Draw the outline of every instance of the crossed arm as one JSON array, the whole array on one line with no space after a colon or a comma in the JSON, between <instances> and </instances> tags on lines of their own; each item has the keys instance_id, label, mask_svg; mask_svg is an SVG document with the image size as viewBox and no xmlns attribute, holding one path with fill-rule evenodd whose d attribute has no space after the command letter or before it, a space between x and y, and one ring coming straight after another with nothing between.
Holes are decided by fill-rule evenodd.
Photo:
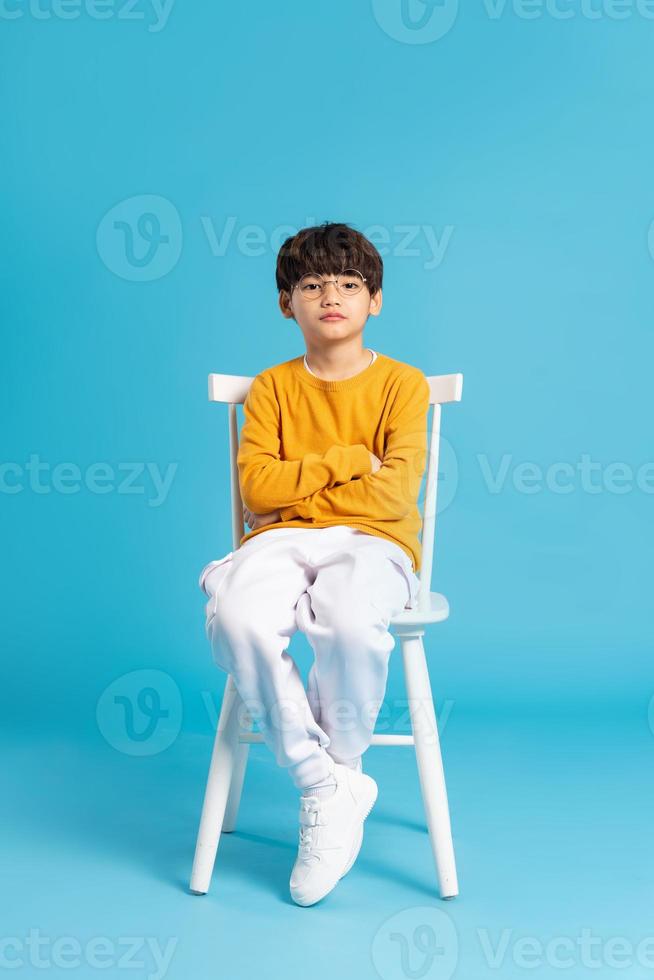
<instances>
[{"instance_id":1,"label":"crossed arm","mask_svg":"<svg viewBox=\"0 0 654 980\"><path fill-rule=\"evenodd\" d=\"M308 453L298 460L281 460L280 455L281 444L280 433L281 424L279 406L269 378L261 374L253 380L244 404L245 422L243 426L237 458L241 496L245 505L251 512L264 513L301 502L317 491L342 483L371 472L372 464L371 454L364 444L346 445L334 445L324 453Z\"/></svg>"},{"instance_id":2,"label":"crossed arm","mask_svg":"<svg viewBox=\"0 0 654 980\"><path fill-rule=\"evenodd\" d=\"M409 513L417 501L427 454L427 415L429 407L429 385L424 375L414 372L400 385L386 424L384 454L381 466L375 470L375 456L362 444L351 446L333 446L324 454L311 453L296 461L282 461L279 457L279 407L265 377L257 377L253 382L244 406L246 417L238 458L239 473L245 516L252 518L256 527L297 518L323 520L339 517L379 520L397 520Z\"/></svg>"}]
</instances>

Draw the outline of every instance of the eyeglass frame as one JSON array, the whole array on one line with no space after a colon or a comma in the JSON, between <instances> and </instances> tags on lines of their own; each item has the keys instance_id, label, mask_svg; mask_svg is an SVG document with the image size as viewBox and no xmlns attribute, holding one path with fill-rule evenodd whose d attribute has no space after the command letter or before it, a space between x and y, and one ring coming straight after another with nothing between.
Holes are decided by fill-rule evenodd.
<instances>
[{"instance_id":1,"label":"eyeglass frame","mask_svg":"<svg viewBox=\"0 0 654 980\"><path fill-rule=\"evenodd\" d=\"M300 280L292 285L289 297L292 295L293 291L299 284L305 276L312 275L321 280L324 286L330 283L334 283L339 296L347 296L347 293L342 293L338 284L338 278L348 272L354 272L361 277L362 282L365 284L369 280L361 274L359 270L353 268L351 269L348 268L339 273L335 279L326 279L320 274L312 272L308 272L303 275ZM319 296L323 296L323 291L320 292ZM308 298L304 296L303 298Z\"/></svg>"}]
</instances>

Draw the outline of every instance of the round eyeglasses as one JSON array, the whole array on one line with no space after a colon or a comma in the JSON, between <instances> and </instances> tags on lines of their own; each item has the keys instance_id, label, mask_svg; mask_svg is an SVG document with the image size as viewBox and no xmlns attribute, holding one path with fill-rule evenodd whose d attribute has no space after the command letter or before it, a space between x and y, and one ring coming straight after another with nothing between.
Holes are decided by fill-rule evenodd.
<instances>
[{"instance_id":1,"label":"round eyeglasses","mask_svg":"<svg viewBox=\"0 0 654 980\"><path fill-rule=\"evenodd\" d=\"M334 282L340 295L345 296L352 296L360 292L367 280L359 271L349 269L337 275L336 279L326 280L320 274L307 273L295 284L304 298L311 300L323 296L327 283Z\"/></svg>"}]
</instances>

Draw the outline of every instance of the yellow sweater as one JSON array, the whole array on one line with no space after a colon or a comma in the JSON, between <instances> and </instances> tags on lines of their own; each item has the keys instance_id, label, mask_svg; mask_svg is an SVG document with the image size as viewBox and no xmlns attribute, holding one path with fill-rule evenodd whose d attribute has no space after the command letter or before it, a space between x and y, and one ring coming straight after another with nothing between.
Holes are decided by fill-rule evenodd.
<instances>
[{"instance_id":1,"label":"yellow sweater","mask_svg":"<svg viewBox=\"0 0 654 980\"><path fill-rule=\"evenodd\" d=\"M303 355L266 369L254 378L244 404L244 417L237 460L242 501L253 513L264 514L280 509L281 521L245 533L239 543L272 528L347 525L398 544L410 556L415 573L421 566L420 515L417 502L428 453L429 384L422 370L379 353L372 364L351 378L334 382L320 379L305 368ZM382 467L373 474L369 450L381 459Z\"/></svg>"}]
</instances>

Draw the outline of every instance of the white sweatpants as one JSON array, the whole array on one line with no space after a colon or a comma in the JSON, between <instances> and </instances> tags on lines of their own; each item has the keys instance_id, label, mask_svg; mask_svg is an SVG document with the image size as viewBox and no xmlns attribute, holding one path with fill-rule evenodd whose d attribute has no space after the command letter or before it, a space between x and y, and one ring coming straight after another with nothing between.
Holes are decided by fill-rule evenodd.
<instances>
[{"instance_id":1,"label":"white sweatpants","mask_svg":"<svg viewBox=\"0 0 654 980\"><path fill-rule=\"evenodd\" d=\"M286 767L296 787L311 786L328 775L327 746L333 759L350 764L368 748L385 693L389 656L397 641L388 628L390 618L417 601L419 582L408 555L397 544L342 524L326 528L268 528L219 560L208 563L200 574L200 585L208 596L205 629L216 665L232 675L237 690L280 766ZM290 638L298 629L305 633L314 653L306 691L299 670L288 652Z\"/></svg>"}]
</instances>

